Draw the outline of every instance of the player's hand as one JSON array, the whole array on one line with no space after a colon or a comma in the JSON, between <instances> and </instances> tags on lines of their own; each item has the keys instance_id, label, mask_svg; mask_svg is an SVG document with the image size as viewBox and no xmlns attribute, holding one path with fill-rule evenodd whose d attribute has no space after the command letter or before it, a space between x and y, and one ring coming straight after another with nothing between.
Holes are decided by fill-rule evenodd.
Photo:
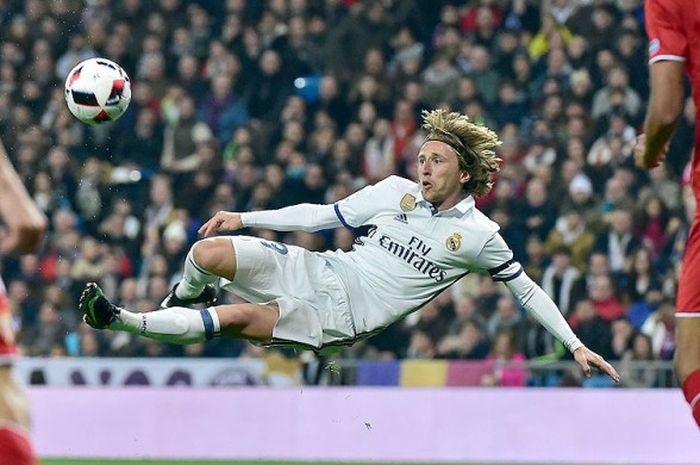
<instances>
[{"instance_id":1,"label":"player's hand","mask_svg":"<svg viewBox=\"0 0 700 465\"><path fill-rule=\"evenodd\" d=\"M243 225L240 213L229 212L223 211L219 211L201 227L198 232L204 236L207 237L219 231L234 231L243 227Z\"/></svg>"},{"instance_id":2,"label":"player's hand","mask_svg":"<svg viewBox=\"0 0 700 465\"><path fill-rule=\"evenodd\" d=\"M639 134L637 137L633 150L633 154L636 167L647 170L657 167L665 161L669 147L669 143L667 143L661 153L653 160L649 160L646 156L646 134Z\"/></svg>"},{"instance_id":3,"label":"player's hand","mask_svg":"<svg viewBox=\"0 0 700 465\"><path fill-rule=\"evenodd\" d=\"M35 252L41 246L44 236L46 228L46 224L39 224L24 226L9 230L0 230L0 255L11 253L16 253L23 254Z\"/></svg>"},{"instance_id":4,"label":"player's hand","mask_svg":"<svg viewBox=\"0 0 700 465\"><path fill-rule=\"evenodd\" d=\"M594 366L609 376L615 383L619 383L621 379L619 374L612 365L611 365L602 357L596 353L590 350L587 347L583 346L574 351L573 355L575 359L579 364L581 366L586 377L590 377L592 370L591 366Z\"/></svg>"}]
</instances>

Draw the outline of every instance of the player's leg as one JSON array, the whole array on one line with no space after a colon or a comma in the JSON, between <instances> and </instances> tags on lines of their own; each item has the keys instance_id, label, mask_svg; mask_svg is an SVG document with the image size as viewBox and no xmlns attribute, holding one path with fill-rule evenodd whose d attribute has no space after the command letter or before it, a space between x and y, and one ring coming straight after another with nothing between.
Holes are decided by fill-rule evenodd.
<instances>
[{"instance_id":1,"label":"player's leg","mask_svg":"<svg viewBox=\"0 0 700 465\"><path fill-rule=\"evenodd\" d=\"M681 384L686 399L691 407L693 416L696 422L700 428L700 287L698 283L700 279L700 222L696 216L690 232L684 255L678 292L676 322L676 348L674 360L674 368L676 376Z\"/></svg>"},{"instance_id":2,"label":"player's leg","mask_svg":"<svg viewBox=\"0 0 700 465\"><path fill-rule=\"evenodd\" d=\"M215 307L220 325L220 332L221 336L234 338L245 339L257 342L269 343L272 339L274 327L278 320L280 315L279 309L277 303L265 304L258 304L245 303L239 304L222 305Z\"/></svg>"},{"instance_id":3,"label":"player's leg","mask_svg":"<svg viewBox=\"0 0 700 465\"><path fill-rule=\"evenodd\" d=\"M35 465L37 461L30 441L28 437L29 419L28 401L24 392L12 374L12 366L2 366L0 370L0 465Z\"/></svg>"},{"instance_id":4,"label":"player's leg","mask_svg":"<svg viewBox=\"0 0 700 465\"><path fill-rule=\"evenodd\" d=\"M682 317L676 319L676 349L674 361L674 367L676 375L683 388L684 395L692 410L693 417L700 428L700 318L696 317Z\"/></svg>"},{"instance_id":5,"label":"player's leg","mask_svg":"<svg viewBox=\"0 0 700 465\"><path fill-rule=\"evenodd\" d=\"M223 305L197 310L181 307L172 307L153 312L135 313L118 307L110 302L96 284L88 283L80 298L79 308L83 312L86 323L97 329L108 329L128 332L164 342L179 344L191 344L205 341L221 335L228 337L241 338L259 342L269 342L272 337L273 329L279 317L279 311L276 304L237 304Z\"/></svg>"},{"instance_id":6,"label":"player's leg","mask_svg":"<svg viewBox=\"0 0 700 465\"><path fill-rule=\"evenodd\" d=\"M5 366L0 366L0 421L10 422L19 425L24 428L28 429L30 425L29 404L24 391L12 373L12 367L9 365Z\"/></svg>"},{"instance_id":7,"label":"player's leg","mask_svg":"<svg viewBox=\"0 0 700 465\"><path fill-rule=\"evenodd\" d=\"M0 465L37 465L37 459L34 453L33 448L26 432L11 425L5 425L0 422Z\"/></svg>"},{"instance_id":8,"label":"player's leg","mask_svg":"<svg viewBox=\"0 0 700 465\"><path fill-rule=\"evenodd\" d=\"M108 301L95 283L89 283L81 295L80 308L87 323L97 329L123 330L163 341L182 344L198 342L220 335L271 343L273 339L296 342L320 348L324 340L322 321L331 320L331 316L319 316L319 309L337 308L340 304L333 300L347 301L339 281L331 279L327 261L319 256L301 248L244 236L233 237L199 242L193 253L195 265L224 278L224 288L238 295L249 302L265 302L260 304L242 304L224 305L197 310L177 306L154 312L134 313L119 308ZM350 317L345 312L340 315L342 321L333 324L334 331L350 338L354 336Z\"/></svg>"},{"instance_id":9,"label":"player's leg","mask_svg":"<svg viewBox=\"0 0 700 465\"><path fill-rule=\"evenodd\" d=\"M197 241L189 251L185 260L183 277L161 304L161 307L189 306L196 303L202 303L210 305L214 302L216 291L213 284L220 277L232 280L236 271L236 257L231 238L227 237L217 237Z\"/></svg>"}]
</instances>

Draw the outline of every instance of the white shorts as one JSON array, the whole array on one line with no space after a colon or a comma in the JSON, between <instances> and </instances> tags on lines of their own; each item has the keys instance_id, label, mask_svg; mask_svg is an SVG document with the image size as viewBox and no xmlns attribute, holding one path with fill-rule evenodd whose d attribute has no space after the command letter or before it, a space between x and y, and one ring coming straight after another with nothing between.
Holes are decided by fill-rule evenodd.
<instances>
[{"instance_id":1,"label":"white shorts","mask_svg":"<svg viewBox=\"0 0 700 465\"><path fill-rule=\"evenodd\" d=\"M349 306L347 293L336 273L321 255L303 248L246 236L231 236L236 255L236 272L233 282L222 278L221 287L252 303L262 304L275 301L281 314L274 328L271 345L300 345L315 349L337 345L351 344L355 338L355 327Z\"/></svg>"}]
</instances>

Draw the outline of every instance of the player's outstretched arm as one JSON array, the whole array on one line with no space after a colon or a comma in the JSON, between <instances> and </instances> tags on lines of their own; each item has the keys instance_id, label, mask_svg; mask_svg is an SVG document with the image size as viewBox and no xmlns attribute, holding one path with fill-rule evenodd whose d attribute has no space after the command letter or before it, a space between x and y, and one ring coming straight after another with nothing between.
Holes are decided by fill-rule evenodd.
<instances>
[{"instance_id":1,"label":"player's outstretched arm","mask_svg":"<svg viewBox=\"0 0 700 465\"><path fill-rule=\"evenodd\" d=\"M585 347L574 333L551 298L525 273L523 268L513 257L513 253L500 235L496 232L486 243L472 266L481 269L488 270L494 280L503 282L514 296L526 310L570 351L588 377L591 373L591 366L595 366L612 378L616 383L620 383L620 377L616 370L601 357Z\"/></svg>"},{"instance_id":2,"label":"player's outstretched arm","mask_svg":"<svg viewBox=\"0 0 700 465\"><path fill-rule=\"evenodd\" d=\"M656 61L650 67L650 82L651 92L644 127L644 134L638 137L634 150L635 164L642 169L649 169L659 165L664 160L668 147L668 143L682 111L684 102L684 63L679 61Z\"/></svg>"},{"instance_id":3,"label":"player's outstretched arm","mask_svg":"<svg viewBox=\"0 0 700 465\"><path fill-rule=\"evenodd\" d=\"M6 154L4 147L0 141L0 216L7 229L6 233L0 237L0 253L17 253L21 254L36 252L42 244L47 227L47 220L45 216L34 203L28 193Z\"/></svg>"},{"instance_id":4,"label":"player's outstretched arm","mask_svg":"<svg viewBox=\"0 0 700 465\"><path fill-rule=\"evenodd\" d=\"M300 204L280 209L240 213L219 211L199 229L199 233L207 237L218 232L233 231L246 227L253 227L271 229L279 231L293 231L297 230L312 231L343 226L333 205Z\"/></svg>"}]
</instances>

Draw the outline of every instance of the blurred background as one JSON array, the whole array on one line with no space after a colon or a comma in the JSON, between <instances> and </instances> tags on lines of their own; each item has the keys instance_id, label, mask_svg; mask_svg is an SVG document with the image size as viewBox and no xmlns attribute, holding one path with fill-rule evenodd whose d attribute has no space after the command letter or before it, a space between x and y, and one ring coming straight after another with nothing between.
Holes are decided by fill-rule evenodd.
<instances>
[{"instance_id":1,"label":"blurred background","mask_svg":"<svg viewBox=\"0 0 700 465\"><path fill-rule=\"evenodd\" d=\"M694 108L689 98L665 164L646 173L635 169L630 151L642 123L648 95L647 53L642 0L260 0L5 0L0 2L0 136L33 198L50 220L49 238L40 254L2 259L0 270L8 290L23 360L18 367L24 382L34 385L118 384L448 386L612 387L604 377L582 378L566 350L520 308L504 287L485 276L469 275L416 313L377 336L331 356L265 349L226 339L181 348L120 333L96 332L82 323L76 302L85 281L98 281L110 299L135 311L152 312L181 275L183 260L202 223L218 210L245 211L278 208L301 202L331 203L391 174L415 178L415 155L422 141L420 111L440 107L458 111L497 131L504 143L498 151L504 163L492 193L478 200L478 206L502 227L500 231L529 275L552 297L585 345L614 362L624 378L623 387L662 388L677 386L669 368L674 349L674 305L680 262L695 204L688 186L688 163L693 146ZM117 122L99 127L85 126L70 115L63 99L63 82L69 70L81 60L99 56L119 62L131 77L133 97L129 110ZM242 232L318 250L352 248L353 232L341 228L314 234L247 230ZM105 367L116 374L107 379L96 374ZM176 370L189 374L172 381Z\"/></svg>"}]
</instances>

